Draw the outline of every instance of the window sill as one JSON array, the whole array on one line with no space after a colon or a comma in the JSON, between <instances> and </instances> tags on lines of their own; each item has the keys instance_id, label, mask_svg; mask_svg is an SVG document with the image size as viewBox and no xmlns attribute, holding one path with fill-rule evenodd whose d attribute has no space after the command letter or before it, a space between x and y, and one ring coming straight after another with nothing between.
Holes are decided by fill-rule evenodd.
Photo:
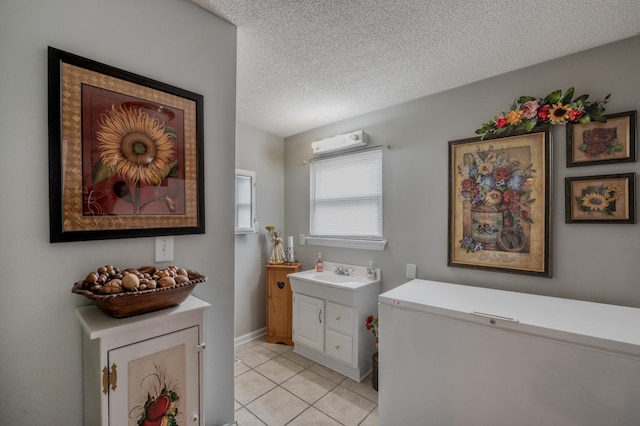
<instances>
[{"instance_id":1,"label":"window sill","mask_svg":"<svg viewBox=\"0 0 640 426\"><path fill-rule=\"evenodd\" d=\"M305 240L306 244L320 246L335 247L357 249L374 250L381 251L385 248L387 241L344 239L328 238L310 237L306 237Z\"/></svg>"}]
</instances>

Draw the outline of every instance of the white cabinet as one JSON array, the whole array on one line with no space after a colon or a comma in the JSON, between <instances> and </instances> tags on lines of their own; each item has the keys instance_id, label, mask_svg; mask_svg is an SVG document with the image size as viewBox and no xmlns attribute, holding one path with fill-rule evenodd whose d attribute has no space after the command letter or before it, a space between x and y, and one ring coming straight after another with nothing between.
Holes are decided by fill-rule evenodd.
<instances>
[{"instance_id":1,"label":"white cabinet","mask_svg":"<svg viewBox=\"0 0 640 426\"><path fill-rule=\"evenodd\" d=\"M340 285L332 285L330 281L326 285L317 281L305 280L310 273L306 271L288 275L293 292L293 339L295 352L357 381L361 380L372 371L372 356L376 352L375 337L365 328L366 318L370 315L377 315L377 299L380 288L380 280L371 281L363 280Z\"/></svg>"},{"instance_id":2,"label":"white cabinet","mask_svg":"<svg viewBox=\"0 0 640 426\"><path fill-rule=\"evenodd\" d=\"M294 341L319 351L323 351L324 345L324 300L303 295L296 295L294 298L294 323L293 327L294 331Z\"/></svg>"},{"instance_id":3,"label":"white cabinet","mask_svg":"<svg viewBox=\"0 0 640 426\"><path fill-rule=\"evenodd\" d=\"M352 308L329 302L327 302L326 307L325 351L327 355L346 363L351 363L353 359L353 346L354 336L358 331L353 329L353 315L354 309ZM362 325L364 328L364 321Z\"/></svg>"},{"instance_id":4,"label":"white cabinet","mask_svg":"<svg viewBox=\"0 0 640 426\"><path fill-rule=\"evenodd\" d=\"M402 424L465 425L492 426L496 425L555 426L637 425L640 402L640 309L422 280L413 280L379 296L380 333L379 416L381 425Z\"/></svg>"},{"instance_id":5,"label":"white cabinet","mask_svg":"<svg viewBox=\"0 0 640 426\"><path fill-rule=\"evenodd\" d=\"M84 420L86 425L118 426L127 425L131 426L161 424L174 422L181 425L204 425L204 405L203 320L204 312L210 305L190 295L180 306L137 316L120 319L111 318L92 305L76 308L76 314L83 328Z\"/></svg>"}]
</instances>

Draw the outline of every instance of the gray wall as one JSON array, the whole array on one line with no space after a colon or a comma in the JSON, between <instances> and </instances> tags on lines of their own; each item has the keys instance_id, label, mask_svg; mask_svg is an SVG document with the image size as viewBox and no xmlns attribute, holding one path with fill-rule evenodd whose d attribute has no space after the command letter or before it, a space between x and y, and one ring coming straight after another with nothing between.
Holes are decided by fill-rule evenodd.
<instances>
[{"instance_id":1,"label":"gray wall","mask_svg":"<svg viewBox=\"0 0 640 426\"><path fill-rule=\"evenodd\" d=\"M87 298L70 293L72 284L100 265L109 263L124 267L145 265L154 262L154 238L145 238L49 244L47 92L47 49L48 45L204 95L206 235L175 236L174 263L200 271L209 277L209 281L196 287L195 294L213 305L206 315L206 413L208 426L233 421L233 266L235 95L236 28L189 2L182 0L56 0L3 0L0 5L0 126L2 130L0 164L1 195L0 210L0 382L4 390L0 403L0 423L19 425L51 424L83 425L83 392L96 392L82 387L81 328L74 314L74 307L91 303Z\"/></svg>"},{"instance_id":2,"label":"gray wall","mask_svg":"<svg viewBox=\"0 0 640 426\"><path fill-rule=\"evenodd\" d=\"M407 263L416 264L419 278L640 307L640 288L637 282L637 261L640 244L640 226L615 224L564 224L564 177L640 171L638 163L592 166L567 169L565 165L565 126L555 126L553 154L553 279L447 267L448 141L474 136L475 129L501 111L507 110L513 99L521 95L543 96L554 90L575 87L577 94L588 93L592 100L613 94L605 112L612 113L640 109L640 86L637 79L640 66L640 36L626 40L541 64L305 132L285 139L285 224L288 232L308 234L310 143L315 140L363 128L370 136L370 145L390 145L383 155L384 235L389 243L383 252L342 249L313 246L296 247L304 268L309 269L320 250L326 260L365 265L370 258L382 269L383 289L388 290L406 281L405 270Z\"/></svg>"},{"instance_id":3,"label":"gray wall","mask_svg":"<svg viewBox=\"0 0 640 426\"><path fill-rule=\"evenodd\" d=\"M284 139L249 126L238 123L236 141L236 167L240 169L252 170L256 172L256 218L258 222L258 232L253 234L236 235L235 240L235 336L240 343L266 327L266 296L265 292L266 274L265 266L268 261L268 253L270 246L265 237L266 233L265 226L272 225L284 231Z\"/></svg>"}]
</instances>

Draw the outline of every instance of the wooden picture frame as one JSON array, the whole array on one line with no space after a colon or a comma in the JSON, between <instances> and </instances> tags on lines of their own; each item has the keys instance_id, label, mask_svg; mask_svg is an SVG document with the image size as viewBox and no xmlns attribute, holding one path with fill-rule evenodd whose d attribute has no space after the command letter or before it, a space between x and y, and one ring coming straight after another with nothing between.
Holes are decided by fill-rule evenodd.
<instances>
[{"instance_id":1,"label":"wooden picture frame","mask_svg":"<svg viewBox=\"0 0 640 426\"><path fill-rule=\"evenodd\" d=\"M635 189L635 173L625 173L593 176L565 177L565 223L607 223L636 224Z\"/></svg>"},{"instance_id":2,"label":"wooden picture frame","mask_svg":"<svg viewBox=\"0 0 640 426\"><path fill-rule=\"evenodd\" d=\"M57 242L188 234L200 234L205 232L204 210L203 113L203 96L69 53L48 47L50 242Z\"/></svg>"},{"instance_id":3,"label":"wooden picture frame","mask_svg":"<svg viewBox=\"0 0 640 426\"><path fill-rule=\"evenodd\" d=\"M527 133L521 132L511 136L481 141L478 137L449 142L449 209L448 266L547 277L551 277L551 212L552 172L551 151L552 135L549 125Z\"/></svg>"},{"instance_id":4,"label":"wooden picture frame","mask_svg":"<svg viewBox=\"0 0 640 426\"><path fill-rule=\"evenodd\" d=\"M601 164L632 162L637 161L636 127L637 117L637 110L605 115L607 119L606 123L592 122L584 124L576 123L566 123L566 167L574 167Z\"/></svg>"}]
</instances>

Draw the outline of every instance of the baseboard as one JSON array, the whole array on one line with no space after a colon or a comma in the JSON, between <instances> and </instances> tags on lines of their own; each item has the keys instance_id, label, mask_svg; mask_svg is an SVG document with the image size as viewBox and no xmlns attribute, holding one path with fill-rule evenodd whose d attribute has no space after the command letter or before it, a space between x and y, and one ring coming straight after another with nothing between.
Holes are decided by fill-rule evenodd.
<instances>
[{"instance_id":1,"label":"baseboard","mask_svg":"<svg viewBox=\"0 0 640 426\"><path fill-rule=\"evenodd\" d=\"M235 338L234 341L234 346L237 346L255 339L259 337L267 335L266 334L266 327L257 330L246 334Z\"/></svg>"}]
</instances>

